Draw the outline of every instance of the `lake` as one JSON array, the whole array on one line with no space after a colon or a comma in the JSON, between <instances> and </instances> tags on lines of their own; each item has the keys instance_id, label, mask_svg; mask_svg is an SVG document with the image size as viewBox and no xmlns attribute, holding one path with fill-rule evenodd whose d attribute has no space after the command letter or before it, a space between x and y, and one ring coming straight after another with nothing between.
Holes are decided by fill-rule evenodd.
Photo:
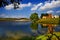
<instances>
[{"instance_id":1,"label":"lake","mask_svg":"<svg viewBox=\"0 0 60 40\"><path fill-rule=\"evenodd\" d=\"M8 36L9 37L14 37L16 39L21 38L26 36L31 37L32 36L36 37L36 36L48 33L56 32L60 32L60 25L58 24L39 24L30 22L26 22L14 21L0 21L0 37Z\"/></svg>"}]
</instances>

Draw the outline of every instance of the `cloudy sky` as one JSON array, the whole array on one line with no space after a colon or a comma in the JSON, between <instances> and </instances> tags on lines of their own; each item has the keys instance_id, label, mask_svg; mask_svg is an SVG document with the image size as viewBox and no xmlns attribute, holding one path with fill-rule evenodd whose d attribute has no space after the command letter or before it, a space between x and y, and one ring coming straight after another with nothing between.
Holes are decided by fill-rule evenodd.
<instances>
[{"instance_id":1,"label":"cloudy sky","mask_svg":"<svg viewBox=\"0 0 60 40\"><path fill-rule=\"evenodd\" d=\"M40 17L41 13L52 13L54 15L60 15L60 0L22 0L20 6L19 4L19 8L18 9L14 9L14 8L13 4L10 4L7 6L0 8L0 18L23 18L24 17L29 18L29 17L32 13L37 12Z\"/></svg>"}]
</instances>

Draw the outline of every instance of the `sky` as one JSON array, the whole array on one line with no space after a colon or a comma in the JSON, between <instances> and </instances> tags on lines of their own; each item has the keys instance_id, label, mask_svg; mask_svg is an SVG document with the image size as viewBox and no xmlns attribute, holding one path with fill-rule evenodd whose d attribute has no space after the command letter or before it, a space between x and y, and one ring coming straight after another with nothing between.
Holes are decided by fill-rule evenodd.
<instances>
[{"instance_id":1,"label":"sky","mask_svg":"<svg viewBox=\"0 0 60 40\"><path fill-rule=\"evenodd\" d=\"M20 4L18 9L14 9L14 8L13 4L6 5L5 7L1 7L0 10L0 18L29 18L31 14L36 12L36 14L37 12L39 17L40 17L42 13L52 13L52 15L60 15L60 0L23 0L19 3L22 3Z\"/></svg>"}]
</instances>

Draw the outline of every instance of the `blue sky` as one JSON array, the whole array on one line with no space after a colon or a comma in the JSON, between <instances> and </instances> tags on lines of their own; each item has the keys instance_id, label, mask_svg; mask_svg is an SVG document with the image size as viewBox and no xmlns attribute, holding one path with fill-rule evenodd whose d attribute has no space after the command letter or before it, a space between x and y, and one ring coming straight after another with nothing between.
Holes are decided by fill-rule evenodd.
<instances>
[{"instance_id":1,"label":"blue sky","mask_svg":"<svg viewBox=\"0 0 60 40\"><path fill-rule=\"evenodd\" d=\"M41 13L52 13L54 15L60 15L60 0L22 0L20 6L19 4L19 8L17 9L12 8L14 7L13 4L10 4L7 6L0 8L0 18L25 18L23 17L28 18L29 18L29 17L32 13L37 12L40 17Z\"/></svg>"}]
</instances>

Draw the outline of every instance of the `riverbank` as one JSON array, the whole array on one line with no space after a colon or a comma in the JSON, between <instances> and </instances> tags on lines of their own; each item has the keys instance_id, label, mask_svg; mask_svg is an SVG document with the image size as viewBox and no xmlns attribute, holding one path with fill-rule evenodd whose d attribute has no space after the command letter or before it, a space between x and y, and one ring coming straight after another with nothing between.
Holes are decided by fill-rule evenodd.
<instances>
[{"instance_id":1,"label":"riverbank","mask_svg":"<svg viewBox=\"0 0 60 40\"><path fill-rule=\"evenodd\" d=\"M36 22L40 23L44 23L49 24L47 23L52 24L56 24L54 23L59 24L60 22L60 18L49 18L45 19L47 18L44 18L40 19Z\"/></svg>"},{"instance_id":2,"label":"riverbank","mask_svg":"<svg viewBox=\"0 0 60 40\"><path fill-rule=\"evenodd\" d=\"M48 40L46 39L50 40L48 39L55 40L59 40L60 38L60 32L53 32L53 34L49 34L39 35L40 36L36 37L36 40L41 40L39 39L44 40Z\"/></svg>"},{"instance_id":3,"label":"riverbank","mask_svg":"<svg viewBox=\"0 0 60 40\"><path fill-rule=\"evenodd\" d=\"M30 21L30 19L24 18L18 18L20 19L16 18L0 18L0 21Z\"/></svg>"}]
</instances>

